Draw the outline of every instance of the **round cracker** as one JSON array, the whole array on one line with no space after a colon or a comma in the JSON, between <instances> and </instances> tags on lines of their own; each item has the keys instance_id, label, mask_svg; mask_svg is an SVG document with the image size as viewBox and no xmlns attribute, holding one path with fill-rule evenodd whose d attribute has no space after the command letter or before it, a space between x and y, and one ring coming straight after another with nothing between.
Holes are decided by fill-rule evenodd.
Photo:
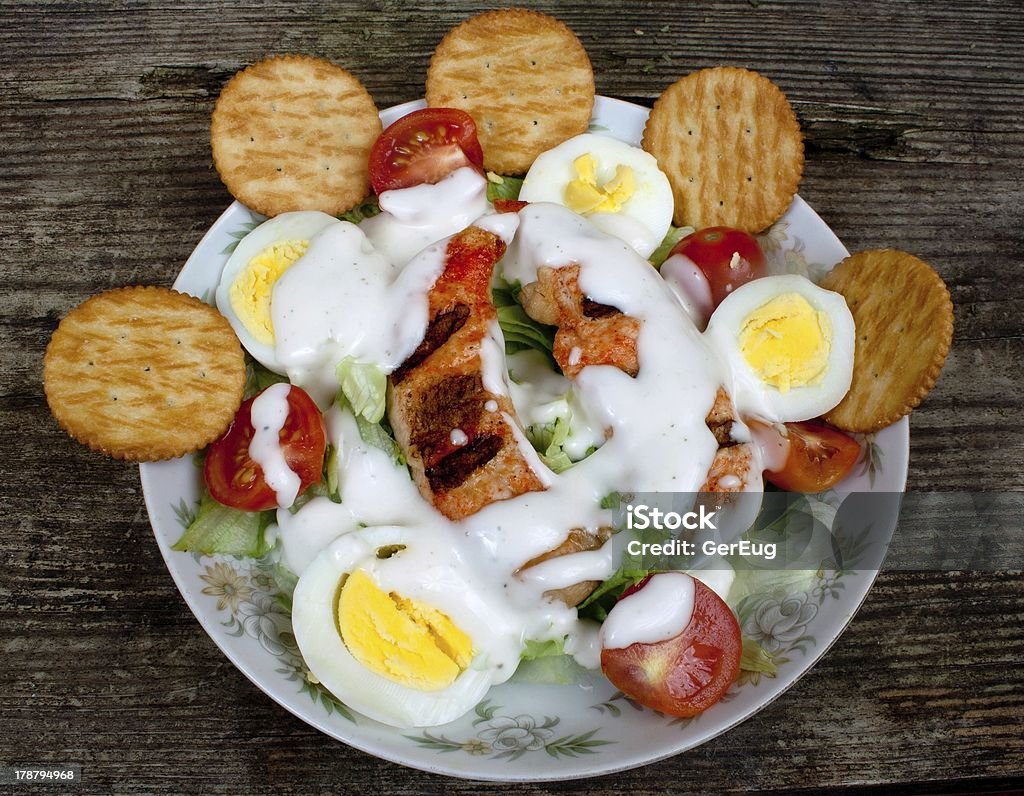
<instances>
[{"instance_id":1,"label":"round cracker","mask_svg":"<svg viewBox=\"0 0 1024 796\"><path fill-rule=\"evenodd\" d=\"M193 297L160 287L129 287L112 290L87 299L62 320L52 336L44 358L43 379L47 402L58 423L75 439L114 458L135 461L152 461L174 458L202 448L220 436L229 425L241 403L245 380L245 364L241 347L228 321L214 308Z\"/></svg>"},{"instance_id":2,"label":"round cracker","mask_svg":"<svg viewBox=\"0 0 1024 796\"><path fill-rule=\"evenodd\" d=\"M595 86L590 59L578 38L564 23L546 14L520 9L503 9L477 15L450 31L438 45L430 62L426 83L426 99L429 106L458 108L469 113L477 124L486 169L505 175L524 174L539 154L588 129L594 102Z\"/></svg>"},{"instance_id":3,"label":"round cracker","mask_svg":"<svg viewBox=\"0 0 1024 796\"><path fill-rule=\"evenodd\" d=\"M948 354L953 332L953 307L948 290L942 279L930 266L911 254L891 249L861 251L843 260L822 281L822 287L843 294L855 321L856 337L852 385L845 398L824 417L829 423L845 431L872 432L892 424L918 406L934 385Z\"/></svg>"},{"instance_id":4,"label":"round cracker","mask_svg":"<svg viewBox=\"0 0 1024 796\"><path fill-rule=\"evenodd\" d=\"M319 58L295 55L274 57L261 61L236 74L223 89L214 108L211 125L212 158L223 182L234 197L257 212L271 217L287 211L319 210L335 216L349 211L369 194L368 155L382 128L378 111L369 93L355 76L335 64Z\"/></svg>"},{"instance_id":5,"label":"round cracker","mask_svg":"<svg viewBox=\"0 0 1024 796\"><path fill-rule=\"evenodd\" d=\"M768 79L753 71L730 67L717 67L692 73L667 88L655 102L645 128L641 146L655 157L669 179L675 199L674 221L677 225L694 227L729 226L753 233L767 228L785 212L794 197L802 175L804 159L803 140L798 121L783 92Z\"/></svg>"}]
</instances>

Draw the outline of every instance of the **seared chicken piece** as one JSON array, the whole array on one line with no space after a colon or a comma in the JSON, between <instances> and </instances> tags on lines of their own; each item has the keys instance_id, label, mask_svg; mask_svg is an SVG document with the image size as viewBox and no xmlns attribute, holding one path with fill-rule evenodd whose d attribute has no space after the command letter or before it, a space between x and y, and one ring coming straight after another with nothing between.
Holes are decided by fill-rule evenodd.
<instances>
[{"instance_id":1,"label":"seared chicken piece","mask_svg":"<svg viewBox=\"0 0 1024 796\"><path fill-rule=\"evenodd\" d=\"M592 534L582 529L572 529L563 543L557 547L532 559L521 567L520 572L548 560L564 555L595 550L599 548L610 538L612 531L608 528L601 528L597 534ZM545 591L543 596L561 600L569 606L575 606L582 602L600 585L600 581L582 581L567 587Z\"/></svg>"},{"instance_id":2,"label":"seared chicken piece","mask_svg":"<svg viewBox=\"0 0 1024 796\"><path fill-rule=\"evenodd\" d=\"M525 286L519 296L528 315L539 322L559 327L555 337L553 355L566 377L572 379L587 365L612 365L634 377L639 369L636 345L641 321L624 314L617 308L594 301L583 295L578 283L580 266L573 264L561 268L541 267L537 270L538 280Z\"/></svg>"},{"instance_id":3,"label":"seared chicken piece","mask_svg":"<svg viewBox=\"0 0 1024 796\"><path fill-rule=\"evenodd\" d=\"M493 268L507 246L497 235L471 226L449 240L444 271L429 292L429 320L425 335L417 349L390 377L388 417L421 494L449 519L458 520L474 513L487 504L545 488L520 449L513 424L518 422L509 396L488 392L483 385L481 346L497 316L488 292Z\"/></svg>"}]
</instances>

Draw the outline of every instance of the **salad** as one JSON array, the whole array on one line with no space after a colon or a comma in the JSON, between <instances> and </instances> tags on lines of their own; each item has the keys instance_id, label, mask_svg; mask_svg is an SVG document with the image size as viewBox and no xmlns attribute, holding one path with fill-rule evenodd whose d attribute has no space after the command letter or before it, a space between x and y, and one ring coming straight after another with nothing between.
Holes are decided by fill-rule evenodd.
<instances>
[{"instance_id":1,"label":"salad","mask_svg":"<svg viewBox=\"0 0 1024 796\"><path fill-rule=\"evenodd\" d=\"M175 546L178 551L270 558L295 588L290 598L294 635L311 674L346 706L403 729L444 724L474 709L492 687L528 670L543 682L567 682L584 669L599 670L633 700L673 716L695 716L721 698L739 674L744 645L730 603L731 566L719 557L704 571L624 574L608 541L618 495L640 491L757 493L767 480L786 490L818 492L841 482L861 455L857 440L816 420L845 396L853 366L853 322L842 298L799 276L769 276L757 239L735 229L675 229L671 189L650 154L595 132L577 136L540 156L523 180L486 174L471 118L456 111L432 109L408 115L384 131L369 159L376 200L339 219L314 211L287 212L261 224L240 241L223 270L215 298L251 358L247 397L228 431L203 456L204 494L198 511ZM423 344L453 302L467 308L460 326L423 357ZM467 291L466 263L487 275L485 291Z\"/></svg>"}]
</instances>

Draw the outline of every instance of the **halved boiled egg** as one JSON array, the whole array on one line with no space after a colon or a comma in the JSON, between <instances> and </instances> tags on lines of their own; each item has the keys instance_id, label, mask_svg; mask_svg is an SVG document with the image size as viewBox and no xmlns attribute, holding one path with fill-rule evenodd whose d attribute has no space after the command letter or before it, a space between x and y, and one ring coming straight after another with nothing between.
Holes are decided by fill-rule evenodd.
<instances>
[{"instance_id":1,"label":"halved boiled egg","mask_svg":"<svg viewBox=\"0 0 1024 796\"><path fill-rule=\"evenodd\" d=\"M741 415L776 422L800 421L820 416L838 404L849 390L852 378L855 336L854 321L843 296L819 287L804 277L796 275L779 275L756 279L740 287L726 297L711 316L704 336L731 370L729 391Z\"/></svg>"},{"instance_id":2,"label":"halved boiled egg","mask_svg":"<svg viewBox=\"0 0 1024 796\"><path fill-rule=\"evenodd\" d=\"M310 672L346 705L382 723L403 728L440 725L471 711L493 684L506 680L518 663L521 635L515 622L503 616L509 612L484 595L486 591L440 529L380 526L344 534L319 554L302 574L294 591L292 621L296 640Z\"/></svg>"},{"instance_id":3,"label":"halved boiled egg","mask_svg":"<svg viewBox=\"0 0 1024 796\"><path fill-rule=\"evenodd\" d=\"M598 228L627 242L643 257L648 257L662 242L670 226L674 208L674 199L667 177L660 170L654 157L643 150L607 136L585 133L570 139L540 155L526 174L519 198L529 202L551 202L563 205L587 218Z\"/></svg>"},{"instance_id":4,"label":"halved boiled egg","mask_svg":"<svg viewBox=\"0 0 1024 796\"><path fill-rule=\"evenodd\" d=\"M311 239L327 227L339 223L338 219L319 211L286 212L266 221L242 238L224 266L216 294L217 307L229 321L245 349L265 367L280 374L285 372L275 356L275 339L270 309L274 285L287 270L305 253Z\"/></svg>"}]
</instances>

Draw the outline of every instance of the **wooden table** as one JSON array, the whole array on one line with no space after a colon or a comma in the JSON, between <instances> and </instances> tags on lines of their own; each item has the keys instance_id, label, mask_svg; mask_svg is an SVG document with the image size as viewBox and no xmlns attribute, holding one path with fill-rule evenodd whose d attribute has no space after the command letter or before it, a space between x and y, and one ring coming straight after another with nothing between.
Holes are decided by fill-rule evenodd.
<instances>
[{"instance_id":1,"label":"wooden table","mask_svg":"<svg viewBox=\"0 0 1024 796\"><path fill-rule=\"evenodd\" d=\"M108 461L69 441L49 417L40 386L41 355L58 318L90 294L130 283L168 285L206 229L230 201L211 164L207 123L219 89L233 72L268 53L309 52L337 60L363 79L381 108L421 96L428 56L445 31L482 5L386 2L252 3L233 9L193 0L188 3L1 3L0 224L3 229L0 293L5 341L0 390L3 498L3 576L0 585L0 763L81 760L87 777L79 792L285 793L330 790L479 792L482 786L419 773L372 758L321 735L269 701L220 654L181 601L151 537L135 468ZM888 246L909 249L934 265L950 285L956 308L956 340L940 384L913 417L909 489L1024 490L1021 388L1024 270L1024 9L1019 2L746 2L625 4L601 1L541 4L575 28L593 59L599 93L648 104L674 79L696 68L727 64L760 69L787 91L806 133L807 163L801 193L852 250ZM533 791L763 790L875 785L910 792L1024 786L1024 581L1017 573L883 573L852 626L818 666L782 698L739 727L702 747L654 766L583 783L526 788Z\"/></svg>"}]
</instances>

